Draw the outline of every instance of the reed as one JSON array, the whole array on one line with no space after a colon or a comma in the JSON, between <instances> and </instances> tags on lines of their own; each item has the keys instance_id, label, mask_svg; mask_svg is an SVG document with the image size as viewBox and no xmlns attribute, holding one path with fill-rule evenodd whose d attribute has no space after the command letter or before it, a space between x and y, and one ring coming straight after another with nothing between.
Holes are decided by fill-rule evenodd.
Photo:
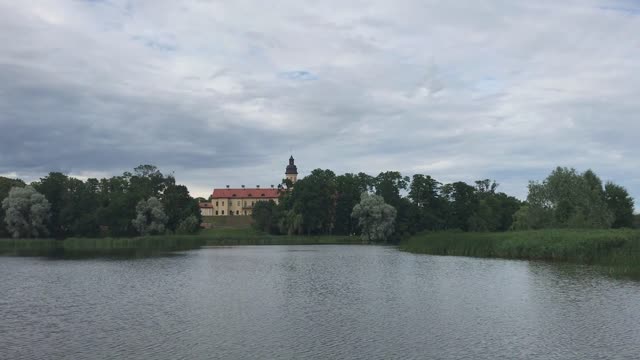
<instances>
[{"instance_id":1,"label":"reed","mask_svg":"<svg viewBox=\"0 0 640 360\"><path fill-rule=\"evenodd\" d=\"M461 232L431 232L415 235L400 244L400 249L408 252L441 255L446 255L556 261L598 265L611 274L620 274L640 277L640 231L628 229L610 230L591 230L556 229L552 230L521 231L497 233Z\"/></svg>"}]
</instances>

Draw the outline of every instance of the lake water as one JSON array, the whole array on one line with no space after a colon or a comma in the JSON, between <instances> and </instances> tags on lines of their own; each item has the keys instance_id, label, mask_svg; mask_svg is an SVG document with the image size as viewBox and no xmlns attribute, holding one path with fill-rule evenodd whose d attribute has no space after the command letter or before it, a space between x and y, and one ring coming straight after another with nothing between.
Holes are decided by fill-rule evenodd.
<instances>
[{"instance_id":1,"label":"lake water","mask_svg":"<svg viewBox=\"0 0 640 360\"><path fill-rule=\"evenodd\" d=\"M415 255L380 246L334 246L322 245L207 248L151 258L100 258L65 260L43 257L0 257L0 359L445 359L640 359L640 283L608 278L587 267L533 262Z\"/></svg>"}]
</instances>

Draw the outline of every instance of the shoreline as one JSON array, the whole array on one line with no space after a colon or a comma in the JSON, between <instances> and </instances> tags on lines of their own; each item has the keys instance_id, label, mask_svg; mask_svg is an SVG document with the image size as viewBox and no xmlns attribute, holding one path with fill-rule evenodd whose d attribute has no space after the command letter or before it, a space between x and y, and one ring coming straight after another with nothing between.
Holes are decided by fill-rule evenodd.
<instances>
[{"instance_id":1,"label":"shoreline","mask_svg":"<svg viewBox=\"0 0 640 360\"><path fill-rule=\"evenodd\" d=\"M516 231L497 233L465 232L428 232L415 235L401 242L398 248L402 251L419 254L526 260L533 260L590 265L599 267L607 273L640 279L640 230L625 229L607 230L589 230L556 229L552 230Z\"/></svg>"}]
</instances>

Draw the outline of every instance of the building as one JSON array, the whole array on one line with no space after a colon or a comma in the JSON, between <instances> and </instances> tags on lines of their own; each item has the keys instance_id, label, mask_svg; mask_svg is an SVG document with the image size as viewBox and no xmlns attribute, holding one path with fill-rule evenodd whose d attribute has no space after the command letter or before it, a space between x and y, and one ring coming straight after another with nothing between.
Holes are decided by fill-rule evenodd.
<instances>
[{"instance_id":1,"label":"building","mask_svg":"<svg viewBox=\"0 0 640 360\"><path fill-rule=\"evenodd\" d=\"M287 180L289 180L293 183L297 182L297 177L298 173L297 170L297 166L295 165L293 156L291 156L289 160L289 164L286 168L285 175Z\"/></svg>"},{"instance_id":2,"label":"building","mask_svg":"<svg viewBox=\"0 0 640 360\"><path fill-rule=\"evenodd\" d=\"M203 216L213 216L213 206L211 202L200 202L199 205L202 217Z\"/></svg>"},{"instance_id":3,"label":"building","mask_svg":"<svg viewBox=\"0 0 640 360\"><path fill-rule=\"evenodd\" d=\"M274 187L272 184L271 188L262 188L258 186L254 188L232 188L214 189L210 202L204 208L201 204L201 212L203 216L248 216L252 215L252 208L259 202L273 200L277 205L282 189L279 187ZM286 168L285 174L285 178L294 183L296 182L298 173L294 158L291 156L289 160L289 164Z\"/></svg>"}]
</instances>

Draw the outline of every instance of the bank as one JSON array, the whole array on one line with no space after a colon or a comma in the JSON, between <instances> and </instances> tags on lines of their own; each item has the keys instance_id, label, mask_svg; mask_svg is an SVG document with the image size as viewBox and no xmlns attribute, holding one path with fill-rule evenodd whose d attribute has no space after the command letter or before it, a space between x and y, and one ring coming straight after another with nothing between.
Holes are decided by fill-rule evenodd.
<instances>
[{"instance_id":1,"label":"bank","mask_svg":"<svg viewBox=\"0 0 640 360\"><path fill-rule=\"evenodd\" d=\"M578 230L561 229L557 230L517 231L500 233L460 232L427 232L410 237L399 245L400 250L415 253L438 255L462 256L554 261L596 265L611 274L636 277L640 279L640 230L623 229L609 230Z\"/></svg>"},{"instance_id":2,"label":"bank","mask_svg":"<svg viewBox=\"0 0 640 360\"><path fill-rule=\"evenodd\" d=\"M250 228L242 229L232 228L201 230L198 234L188 235L165 235L138 237L100 238L70 238L62 240L44 239L0 239L0 254L23 256L43 256L50 255L70 257L126 255L131 256L141 256L194 249L209 246L264 245L303 245L326 244L362 244L361 238L354 236L278 236L263 233Z\"/></svg>"}]
</instances>

